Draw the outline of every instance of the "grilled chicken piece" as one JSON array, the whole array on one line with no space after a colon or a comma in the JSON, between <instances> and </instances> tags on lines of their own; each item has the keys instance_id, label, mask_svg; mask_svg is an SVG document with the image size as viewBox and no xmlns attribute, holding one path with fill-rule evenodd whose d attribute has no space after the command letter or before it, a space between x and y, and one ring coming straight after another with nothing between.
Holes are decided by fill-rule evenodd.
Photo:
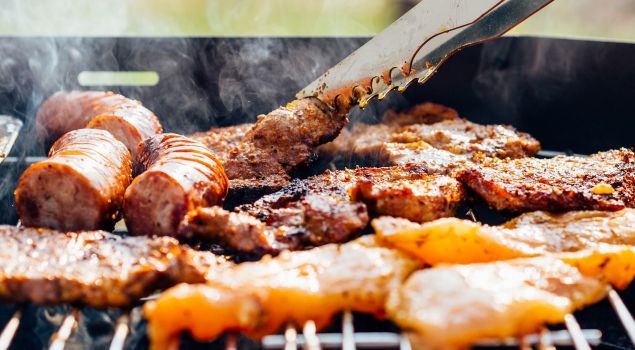
<instances>
[{"instance_id":1,"label":"grilled chicken piece","mask_svg":"<svg viewBox=\"0 0 635 350\"><path fill-rule=\"evenodd\" d=\"M230 248L240 251L254 251L254 244L260 245L259 251L274 252L282 248L293 249L346 241L358 234L366 227L370 216L379 215L399 216L422 222L453 215L464 196L462 185L448 176L428 175L418 166L387 168L360 168L353 170L331 171L303 180L296 180L278 192L266 196L252 204L238 207L235 214L217 208L209 209L203 208L189 214L182 226L184 233L223 243ZM258 219L260 224L252 219Z\"/></svg>"},{"instance_id":2,"label":"grilled chicken piece","mask_svg":"<svg viewBox=\"0 0 635 350\"><path fill-rule=\"evenodd\" d=\"M404 157L399 155L400 144L407 145L405 150L411 160L425 160L430 152L428 145L437 150L447 151L440 154L455 158L451 155L460 155L457 160L481 157L519 158L536 154L540 148L539 142L527 134L520 132L509 126L497 125L479 125L458 117L456 111L431 103L415 106L409 111L401 113L390 112L385 117L384 123L375 125L359 123L353 126L349 132L345 133L331 145L327 146L326 152L344 154L368 163L382 166L406 164ZM439 157L432 154L433 159Z\"/></svg>"},{"instance_id":3,"label":"grilled chicken piece","mask_svg":"<svg viewBox=\"0 0 635 350\"><path fill-rule=\"evenodd\" d=\"M142 140L146 138L162 132L162 127L157 117L139 102L111 92L87 91L60 91L51 96L42 104L36 116L36 128L39 139L49 145L62 135L70 131L86 127L106 130L128 147L134 159L136 159L137 147Z\"/></svg>"},{"instance_id":4,"label":"grilled chicken piece","mask_svg":"<svg viewBox=\"0 0 635 350\"><path fill-rule=\"evenodd\" d=\"M601 243L620 245L635 245L635 209L625 209L617 212L589 211L575 211L562 214L554 214L540 211L524 214L500 226L491 226L455 218L445 218L423 224L418 224L401 218L384 217L373 220L372 224L375 230L377 238L383 244L409 253L417 257L427 264L432 265L443 263L465 263L484 262L542 255L561 252L572 252L596 247Z\"/></svg>"},{"instance_id":5,"label":"grilled chicken piece","mask_svg":"<svg viewBox=\"0 0 635 350\"><path fill-rule=\"evenodd\" d=\"M598 301L605 296L607 283L615 281L624 286L631 281L635 272L635 251L633 247L602 247L597 250L558 256L518 259L500 262L439 267L419 271L410 276L402 286L391 293L386 306L390 318L408 332L414 347L432 349L464 349L478 340L522 335L539 331L545 324L562 322L565 315L584 306Z\"/></svg>"},{"instance_id":6,"label":"grilled chicken piece","mask_svg":"<svg viewBox=\"0 0 635 350\"><path fill-rule=\"evenodd\" d=\"M342 245L331 244L303 252L286 252L274 258L266 258L258 262L244 263L225 271L221 269L206 284L194 285L180 285L165 292L156 300L145 304L144 312L149 322L148 333L153 350L172 348L178 340L181 332L188 331L198 340L210 340L229 330L241 331L255 338L277 331L285 322L290 321L300 325L309 320L315 320L318 329L329 324L332 316L344 309L383 316L384 312L384 302L389 292L398 287L408 274L417 268L417 263L400 252L377 246L372 237L367 236Z\"/></svg>"},{"instance_id":7,"label":"grilled chicken piece","mask_svg":"<svg viewBox=\"0 0 635 350\"><path fill-rule=\"evenodd\" d=\"M119 218L124 192L131 181L132 173L132 165L131 154L125 146L106 131L93 129L78 129L70 132L61 137L51 148L48 159L31 165L22 175L15 192L16 209L24 225L34 227L47 227L55 229L72 230L111 229Z\"/></svg>"},{"instance_id":8,"label":"grilled chicken piece","mask_svg":"<svg viewBox=\"0 0 635 350\"><path fill-rule=\"evenodd\" d=\"M517 212L537 210L560 211L588 209L599 210L617 210L635 206L635 155L631 150L620 149L597 153L588 157L570 156L559 156L548 159L525 158L521 159L490 159L461 171L458 178L472 189L492 207L496 209Z\"/></svg>"},{"instance_id":9,"label":"grilled chicken piece","mask_svg":"<svg viewBox=\"0 0 635 350\"><path fill-rule=\"evenodd\" d=\"M139 163L142 172L126 190L123 209L127 228L131 235L164 235L173 236L177 234L178 227L187 212L201 206L207 207L222 204L228 190L228 180L221 164L208 148L199 142L177 134L160 134L144 140L140 146Z\"/></svg>"},{"instance_id":10,"label":"grilled chicken piece","mask_svg":"<svg viewBox=\"0 0 635 350\"><path fill-rule=\"evenodd\" d=\"M0 254L0 299L10 302L33 302L37 304L57 304L66 303L86 305L99 308L128 306L158 289L168 287L178 283L199 283L205 281L207 273L230 265L221 258L208 253L200 253L181 246L173 238L123 237L102 231L61 232L47 229L19 228L12 226L0 226L0 244L3 248Z\"/></svg>"}]
</instances>

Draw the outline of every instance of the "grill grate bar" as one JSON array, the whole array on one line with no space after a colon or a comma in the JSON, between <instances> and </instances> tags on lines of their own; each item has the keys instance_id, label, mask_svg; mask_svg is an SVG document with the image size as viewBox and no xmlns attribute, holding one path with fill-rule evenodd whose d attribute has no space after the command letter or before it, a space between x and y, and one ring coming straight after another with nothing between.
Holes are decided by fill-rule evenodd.
<instances>
[{"instance_id":1,"label":"grill grate bar","mask_svg":"<svg viewBox=\"0 0 635 350\"><path fill-rule=\"evenodd\" d=\"M123 350L124 348L126 339L129 332L129 317L127 314L120 317L117 321L115 327L115 331L110 345L109 350Z\"/></svg>"},{"instance_id":2,"label":"grill grate bar","mask_svg":"<svg viewBox=\"0 0 635 350\"><path fill-rule=\"evenodd\" d=\"M354 334L353 316L350 310L344 312L342 320L342 350L355 350L356 348Z\"/></svg>"},{"instance_id":3,"label":"grill grate bar","mask_svg":"<svg viewBox=\"0 0 635 350\"><path fill-rule=\"evenodd\" d=\"M629 311L621 298L617 292L613 288L609 287L608 294L608 298L613 308L617 314L629 337L633 345L635 345L635 321L632 314Z\"/></svg>"},{"instance_id":4,"label":"grill grate bar","mask_svg":"<svg viewBox=\"0 0 635 350\"><path fill-rule=\"evenodd\" d=\"M316 333L316 326L314 320L308 320L304 325L303 329L303 333L305 341L303 346L304 350L320 350L321 348L320 340Z\"/></svg>"},{"instance_id":5,"label":"grill grate bar","mask_svg":"<svg viewBox=\"0 0 635 350\"><path fill-rule=\"evenodd\" d=\"M538 350L556 350L555 346L553 346L553 342L551 338L551 333L547 328L543 328L541 332L540 337L538 343Z\"/></svg>"},{"instance_id":6,"label":"grill grate bar","mask_svg":"<svg viewBox=\"0 0 635 350\"><path fill-rule=\"evenodd\" d=\"M5 350L9 348L19 326L23 312L21 308L18 308L14 313L8 322L5 326L0 335L0 350Z\"/></svg>"},{"instance_id":7,"label":"grill grate bar","mask_svg":"<svg viewBox=\"0 0 635 350\"><path fill-rule=\"evenodd\" d=\"M590 346L585 337L581 329L579 324L575 318L572 314L566 314L565 317L565 324L572 338L574 346L578 350L591 350Z\"/></svg>"},{"instance_id":8,"label":"grill grate bar","mask_svg":"<svg viewBox=\"0 0 635 350\"><path fill-rule=\"evenodd\" d=\"M74 328L77 323L77 320L79 316L79 309L74 308L64 319L60 327L56 333L51 337L51 343L48 350L63 350L65 346L67 341L70 337Z\"/></svg>"}]
</instances>

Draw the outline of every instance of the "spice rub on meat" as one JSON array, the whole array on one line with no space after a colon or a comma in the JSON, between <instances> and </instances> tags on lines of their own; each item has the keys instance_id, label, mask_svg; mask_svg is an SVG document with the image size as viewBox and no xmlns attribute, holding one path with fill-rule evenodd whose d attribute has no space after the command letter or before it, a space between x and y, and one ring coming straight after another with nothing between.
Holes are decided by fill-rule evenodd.
<instances>
[{"instance_id":1,"label":"spice rub on meat","mask_svg":"<svg viewBox=\"0 0 635 350\"><path fill-rule=\"evenodd\" d=\"M237 189L236 195L247 195L249 191L272 192L279 189L279 185L290 179L288 175L308 163L315 158L315 148L334 139L349 120L343 115L330 110L326 104L315 98L308 98L294 101L267 114L258 116L256 124L245 124L224 128L214 128L207 132L193 134L192 138L201 141L216 152L223 164L227 175L230 180L230 197L234 196L233 189ZM234 182L237 179L244 180Z\"/></svg>"},{"instance_id":2,"label":"spice rub on meat","mask_svg":"<svg viewBox=\"0 0 635 350\"><path fill-rule=\"evenodd\" d=\"M332 143L322 147L322 153L340 154L353 159L380 166L405 164L419 161L418 165L426 165L427 157L451 159L450 163L470 159L476 156L482 157L517 158L534 155L541 149L539 142L527 134L519 132L510 126L500 125L482 125L460 118L457 112L452 109L432 103L425 103L400 113L390 111L386 113L383 123L373 125L361 123L355 124Z\"/></svg>"},{"instance_id":3,"label":"spice rub on meat","mask_svg":"<svg viewBox=\"0 0 635 350\"><path fill-rule=\"evenodd\" d=\"M86 305L99 308L128 306L158 289L168 287L178 283L199 283L205 281L208 273L229 265L225 260L210 253L197 252L180 245L176 240L168 237L152 238L142 236L125 238L103 231L62 232L48 229L21 228L0 225L0 244L3 248L0 254L0 299L12 302L33 302L37 304L57 304L66 303Z\"/></svg>"},{"instance_id":4,"label":"spice rub on meat","mask_svg":"<svg viewBox=\"0 0 635 350\"><path fill-rule=\"evenodd\" d=\"M635 205L635 154L626 148L597 153L588 157L572 156L559 156L548 159L527 158L519 159L489 159L459 172L459 179L495 209L519 212L536 210L561 211L586 209L601 210L618 210Z\"/></svg>"},{"instance_id":5,"label":"spice rub on meat","mask_svg":"<svg viewBox=\"0 0 635 350\"><path fill-rule=\"evenodd\" d=\"M238 251L276 251L284 248L292 249L338 242L345 242L361 232L367 225L370 217L377 215L388 215L404 217L414 221L423 222L453 215L464 196L462 185L452 178L441 175L428 175L423 168L413 166L381 168L363 168L332 171L302 180L295 180L278 192L270 194L251 204L237 207L234 213L217 208L202 208L189 213L182 225L183 234L201 237L207 240L216 241Z\"/></svg>"}]
</instances>

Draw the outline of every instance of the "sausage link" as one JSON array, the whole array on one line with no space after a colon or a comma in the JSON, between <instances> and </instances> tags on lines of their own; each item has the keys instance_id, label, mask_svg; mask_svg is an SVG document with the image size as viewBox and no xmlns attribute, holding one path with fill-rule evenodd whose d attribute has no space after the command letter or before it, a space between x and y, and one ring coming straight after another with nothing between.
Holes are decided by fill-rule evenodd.
<instances>
[{"instance_id":1,"label":"sausage link","mask_svg":"<svg viewBox=\"0 0 635 350\"><path fill-rule=\"evenodd\" d=\"M136 178L126 191L124 201L124 217L129 233L133 235L164 235L173 236L177 235L178 227L187 212L193 209L221 204L228 192L228 181L221 163L204 144L177 134L160 134L145 140L140 146L139 160L138 165L144 172Z\"/></svg>"},{"instance_id":2,"label":"sausage link","mask_svg":"<svg viewBox=\"0 0 635 350\"><path fill-rule=\"evenodd\" d=\"M120 215L120 210L125 190L132 180L132 162L130 153L124 144L114 138L109 132L95 129L78 129L65 134L54 144L49 153L49 159L31 165L21 176L15 193L16 209L24 226L45 227L67 231L78 230L111 229Z\"/></svg>"},{"instance_id":3,"label":"sausage link","mask_svg":"<svg viewBox=\"0 0 635 350\"><path fill-rule=\"evenodd\" d=\"M66 132L86 127L106 130L126 145L135 159L139 143L146 138L162 133L162 127L157 117L138 101L110 92L86 91L82 92L76 91L67 92L61 91L48 98L41 106L36 116L36 128L39 139L49 144Z\"/></svg>"}]
</instances>

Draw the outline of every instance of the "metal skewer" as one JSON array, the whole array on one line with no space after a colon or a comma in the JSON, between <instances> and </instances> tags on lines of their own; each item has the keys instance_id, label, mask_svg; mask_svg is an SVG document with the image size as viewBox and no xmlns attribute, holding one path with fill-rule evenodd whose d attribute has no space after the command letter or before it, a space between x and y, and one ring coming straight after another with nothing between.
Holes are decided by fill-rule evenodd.
<instances>
[{"instance_id":1,"label":"metal skewer","mask_svg":"<svg viewBox=\"0 0 635 350\"><path fill-rule=\"evenodd\" d=\"M22 309L18 308L14 313L8 322L5 326L0 335L0 350L4 350L8 349L15 335L21 320L22 313Z\"/></svg>"},{"instance_id":2,"label":"metal skewer","mask_svg":"<svg viewBox=\"0 0 635 350\"><path fill-rule=\"evenodd\" d=\"M303 330L303 334L305 339L304 348L306 350L320 350L321 348L320 341L316 334L316 326L314 320L308 320L304 325Z\"/></svg>"},{"instance_id":3,"label":"metal skewer","mask_svg":"<svg viewBox=\"0 0 635 350\"><path fill-rule=\"evenodd\" d=\"M342 338L343 336L342 350L355 350L356 348L354 333L353 317L351 312L347 310L344 312L342 320Z\"/></svg>"},{"instance_id":4,"label":"metal skewer","mask_svg":"<svg viewBox=\"0 0 635 350\"><path fill-rule=\"evenodd\" d=\"M297 332L293 324L291 323L287 323L286 328L284 334L284 338L285 342L284 346L284 350L297 350Z\"/></svg>"},{"instance_id":5,"label":"metal skewer","mask_svg":"<svg viewBox=\"0 0 635 350\"><path fill-rule=\"evenodd\" d=\"M123 350L125 345L126 338L128 334L129 330L128 321L129 323L129 317L126 313L118 319L115 326L115 331L110 345L109 350Z\"/></svg>"},{"instance_id":6,"label":"metal skewer","mask_svg":"<svg viewBox=\"0 0 635 350\"><path fill-rule=\"evenodd\" d=\"M629 311L617 292L611 287L609 287L608 294L608 298L610 303L614 309L617 314L629 337L633 345L635 345L635 321L632 315Z\"/></svg>"},{"instance_id":7,"label":"metal skewer","mask_svg":"<svg viewBox=\"0 0 635 350\"><path fill-rule=\"evenodd\" d=\"M67 340L69 339L76 324L79 313L78 309L74 308L64 319L60 327L56 333L51 337L52 341L49 347L49 350L63 350L65 346Z\"/></svg>"},{"instance_id":8,"label":"metal skewer","mask_svg":"<svg viewBox=\"0 0 635 350\"><path fill-rule=\"evenodd\" d=\"M578 350L591 350L590 346L585 337L581 329L579 324L575 318L572 314L566 314L564 320L565 320L565 324L572 338L574 346Z\"/></svg>"}]
</instances>

